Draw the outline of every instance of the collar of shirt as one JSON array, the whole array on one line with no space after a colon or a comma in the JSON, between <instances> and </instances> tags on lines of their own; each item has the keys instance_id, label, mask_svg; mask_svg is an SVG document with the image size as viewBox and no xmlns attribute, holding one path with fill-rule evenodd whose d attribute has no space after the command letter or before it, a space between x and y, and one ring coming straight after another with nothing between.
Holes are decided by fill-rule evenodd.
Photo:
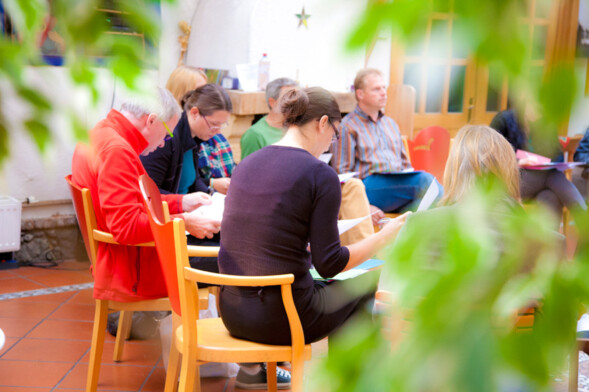
<instances>
[{"instance_id":1,"label":"collar of shirt","mask_svg":"<svg viewBox=\"0 0 589 392\"><path fill-rule=\"evenodd\" d=\"M125 139L137 154L143 152L148 145L148 142L138 129L121 113L115 109L111 109L106 118L106 124L110 123L110 125L121 137Z\"/></svg>"},{"instance_id":2,"label":"collar of shirt","mask_svg":"<svg viewBox=\"0 0 589 392\"><path fill-rule=\"evenodd\" d=\"M380 109L378 113L377 121L375 121L367 114L361 109L359 105L357 105L354 111L357 115L364 119L364 120L374 122L378 122L383 116L384 118L384 113Z\"/></svg>"}]
</instances>

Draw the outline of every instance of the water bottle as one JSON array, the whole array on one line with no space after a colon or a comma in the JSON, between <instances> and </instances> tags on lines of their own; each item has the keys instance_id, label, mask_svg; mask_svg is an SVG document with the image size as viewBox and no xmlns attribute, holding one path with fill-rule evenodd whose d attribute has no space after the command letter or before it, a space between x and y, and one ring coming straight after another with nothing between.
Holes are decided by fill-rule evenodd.
<instances>
[{"instance_id":1,"label":"water bottle","mask_svg":"<svg viewBox=\"0 0 589 392\"><path fill-rule=\"evenodd\" d=\"M259 62L258 75L258 87L260 91L265 91L267 85L269 81L269 77L270 61L266 53L265 52Z\"/></svg>"}]
</instances>

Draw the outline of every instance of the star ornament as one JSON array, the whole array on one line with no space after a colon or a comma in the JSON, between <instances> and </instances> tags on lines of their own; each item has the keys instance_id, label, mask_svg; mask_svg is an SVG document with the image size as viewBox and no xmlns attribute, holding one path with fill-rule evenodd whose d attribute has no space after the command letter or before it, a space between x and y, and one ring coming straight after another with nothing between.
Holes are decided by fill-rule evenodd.
<instances>
[{"instance_id":1,"label":"star ornament","mask_svg":"<svg viewBox=\"0 0 589 392\"><path fill-rule=\"evenodd\" d=\"M299 19L299 23L297 28L300 28L302 24L303 25L308 29L308 18L312 17L311 16L311 15L305 13L305 10L303 6L302 11L300 14L295 14L298 19Z\"/></svg>"}]
</instances>

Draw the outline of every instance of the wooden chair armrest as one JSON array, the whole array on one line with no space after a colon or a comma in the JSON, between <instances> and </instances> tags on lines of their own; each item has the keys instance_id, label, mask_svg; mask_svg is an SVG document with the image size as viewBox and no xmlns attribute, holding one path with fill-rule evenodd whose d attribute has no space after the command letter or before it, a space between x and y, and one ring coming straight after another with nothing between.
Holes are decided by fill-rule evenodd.
<instances>
[{"instance_id":1,"label":"wooden chair armrest","mask_svg":"<svg viewBox=\"0 0 589 392\"><path fill-rule=\"evenodd\" d=\"M294 281L294 274L288 274L264 276L248 276L232 275L213 273L201 270L194 269L189 267L184 267L184 274L185 278L194 281L210 284L236 286L277 286L287 284L292 284Z\"/></svg>"},{"instance_id":2,"label":"wooden chair armrest","mask_svg":"<svg viewBox=\"0 0 589 392\"><path fill-rule=\"evenodd\" d=\"M118 242L114 240L112 233L108 233L95 229L93 231L93 237L96 241L113 244L119 244ZM149 242L147 243L137 244L132 246L147 246L152 247L154 246L154 242Z\"/></svg>"},{"instance_id":3,"label":"wooden chair armrest","mask_svg":"<svg viewBox=\"0 0 589 392\"><path fill-rule=\"evenodd\" d=\"M217 257L219 251L219 247L213 246L204 246L188 245L187 248L187 252L189 257L195 257L193 256L204 257Z\"/></svg>"}]
</instances>

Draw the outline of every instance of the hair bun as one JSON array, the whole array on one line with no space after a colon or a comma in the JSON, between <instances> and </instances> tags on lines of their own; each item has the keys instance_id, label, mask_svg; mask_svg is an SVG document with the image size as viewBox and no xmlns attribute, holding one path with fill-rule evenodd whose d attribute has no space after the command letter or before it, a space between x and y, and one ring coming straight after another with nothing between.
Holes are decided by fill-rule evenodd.
<instances>
[{"instance_id":1,"label":"hair bun","mask_svg":"<svg viewBox=\"0 0 589 392\"><path fill-rule=\"evenodd\" d=\"M307 111L309 104L309 98L306 92L298 88L293 88L284 93L280 99L279 104L280 111L284 117L284 125L287 126L295 124L299 124L302 118Z\"/></svg>"}]
</instances>

